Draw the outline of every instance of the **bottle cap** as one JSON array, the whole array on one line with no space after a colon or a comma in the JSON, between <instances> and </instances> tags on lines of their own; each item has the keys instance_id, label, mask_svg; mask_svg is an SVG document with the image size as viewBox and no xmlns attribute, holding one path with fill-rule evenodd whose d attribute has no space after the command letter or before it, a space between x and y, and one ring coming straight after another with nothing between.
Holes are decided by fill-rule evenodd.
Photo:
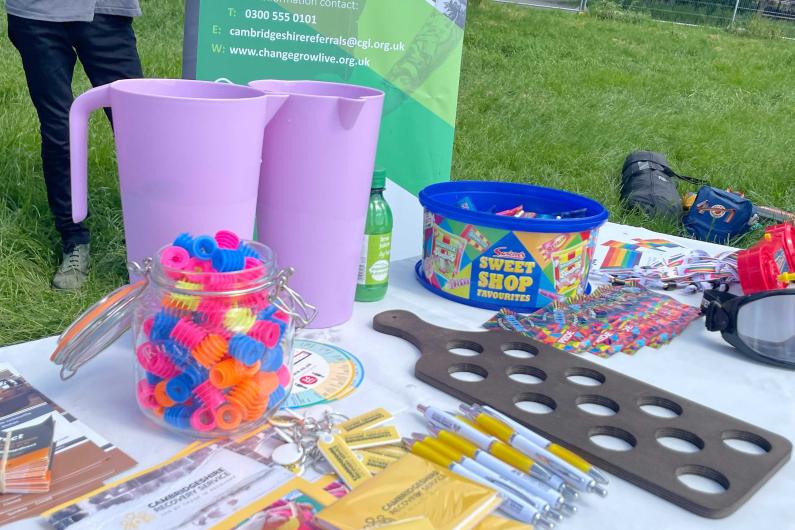
<instances>
[{"instance_id":1,"label":"bottle cap","mask_svg":"<svg viewBox=\"0 0 795 530\"><path fill-rule=\"evenodd\" d=\"M376 167L373 174L371 189L384 189L386 181L386 170L381 167Z\"/></svg>"}]
</instances>

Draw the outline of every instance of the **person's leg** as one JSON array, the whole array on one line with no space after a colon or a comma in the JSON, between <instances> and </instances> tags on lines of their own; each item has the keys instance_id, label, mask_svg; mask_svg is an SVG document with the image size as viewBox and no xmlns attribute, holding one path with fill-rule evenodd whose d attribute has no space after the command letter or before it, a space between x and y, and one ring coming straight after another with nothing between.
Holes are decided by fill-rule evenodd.
<instances>
[{"instance_id":1,"label":"person's leg","mask_svg":"<svg viewBox=\"0 0 795 530\"><path fill-rule=\"evenodd\" d=\"M65 253L71 252L74 246L88 243L90 239L89 231L84 225L72 222L69 138L69 111L73 98L71 86L76 57L64 23L31 20L8 15L9 38L20 53L31 99L39 117L41 136L41 155L49 205L55 220L55 225L61 235Z\"/></svg>"},{"instance_id":2,"label":"person's leg","mask_svg":"<svg viewBox=\"0 0 795 530\"><path fill-rule=\"evenodd\" d=\"M80 61L91 83L95 87L123 79L144 77L136 45L136 39L132 25L132 17L99 14L95 14L93 22L75 22L69 24L69 31ZM110 108L105 108L106 114L111 119Z\"/></svg>"}]
</instances>

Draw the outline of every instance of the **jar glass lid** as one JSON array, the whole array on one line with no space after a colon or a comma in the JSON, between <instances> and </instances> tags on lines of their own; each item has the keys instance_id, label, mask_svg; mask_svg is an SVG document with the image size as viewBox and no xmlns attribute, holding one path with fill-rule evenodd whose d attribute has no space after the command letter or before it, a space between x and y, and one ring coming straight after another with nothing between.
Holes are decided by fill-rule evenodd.
<instances>
[{"instance_id":1,"label":"jar glass lid","mask_svg":"<svg viewBox=\"0 0 795 530\"><path fill-rule=\"evenodd\" d=\"M74 375L78 368L92 359L109 346L130 328L135 302L143 292L147 284L147 280L142 280L132 284L125 285L115 290L91 306L61 334L50 360L61 367L61 377L64 381Z\"/></svg>"}]
</instances>

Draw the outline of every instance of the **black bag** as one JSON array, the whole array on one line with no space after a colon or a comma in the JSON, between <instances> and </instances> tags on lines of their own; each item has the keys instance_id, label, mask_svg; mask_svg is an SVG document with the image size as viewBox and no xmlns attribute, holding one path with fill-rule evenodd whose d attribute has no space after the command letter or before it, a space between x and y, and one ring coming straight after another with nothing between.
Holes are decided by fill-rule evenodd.
<instances>
[{"instance_id":1,"label":"black bag","mask_svg":"<svg viewBox=\"0 0 795 530\"><path fill-rule=\"evenodd\" d=\"M682 201L676 186L675 178L702 185L704 181L690 177L679 175L671 169L665 156L659 153L647 151L637 151L630 154L625 160L622 170L622 178L620 190L620 196L629 208L637 208L651 216L682 217Z\"/></svg>"}]
</instances>

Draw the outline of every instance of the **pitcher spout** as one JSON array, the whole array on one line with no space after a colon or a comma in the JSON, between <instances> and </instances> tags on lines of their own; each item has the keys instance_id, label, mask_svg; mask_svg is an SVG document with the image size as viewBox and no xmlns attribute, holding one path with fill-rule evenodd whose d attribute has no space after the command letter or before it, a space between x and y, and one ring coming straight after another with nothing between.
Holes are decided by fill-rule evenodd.
<instances>
[{"instance_id":1,"label":"pitcher spout","mask_svg":"<svg viewBox=\"0 0 795 530\"><path fill-rule=\"evenodd\" d=\"M338 101L338 109L341 126L347 130L351 129L355 125L364 106L367 100L363 98L352 98L340 97Z\"/></svg>"},{"instance_id":2,"label":"pitcher spout","mask_svg":"<svg viewBox=\"0 0 795 530\"><path fill-rule=\"evenodd\" d=\"M270 122L280 110L289 98L289 95L277 94L270 94L267 98L266 114L265 121L266 124Z\"/></svg>"}]
</instances>

